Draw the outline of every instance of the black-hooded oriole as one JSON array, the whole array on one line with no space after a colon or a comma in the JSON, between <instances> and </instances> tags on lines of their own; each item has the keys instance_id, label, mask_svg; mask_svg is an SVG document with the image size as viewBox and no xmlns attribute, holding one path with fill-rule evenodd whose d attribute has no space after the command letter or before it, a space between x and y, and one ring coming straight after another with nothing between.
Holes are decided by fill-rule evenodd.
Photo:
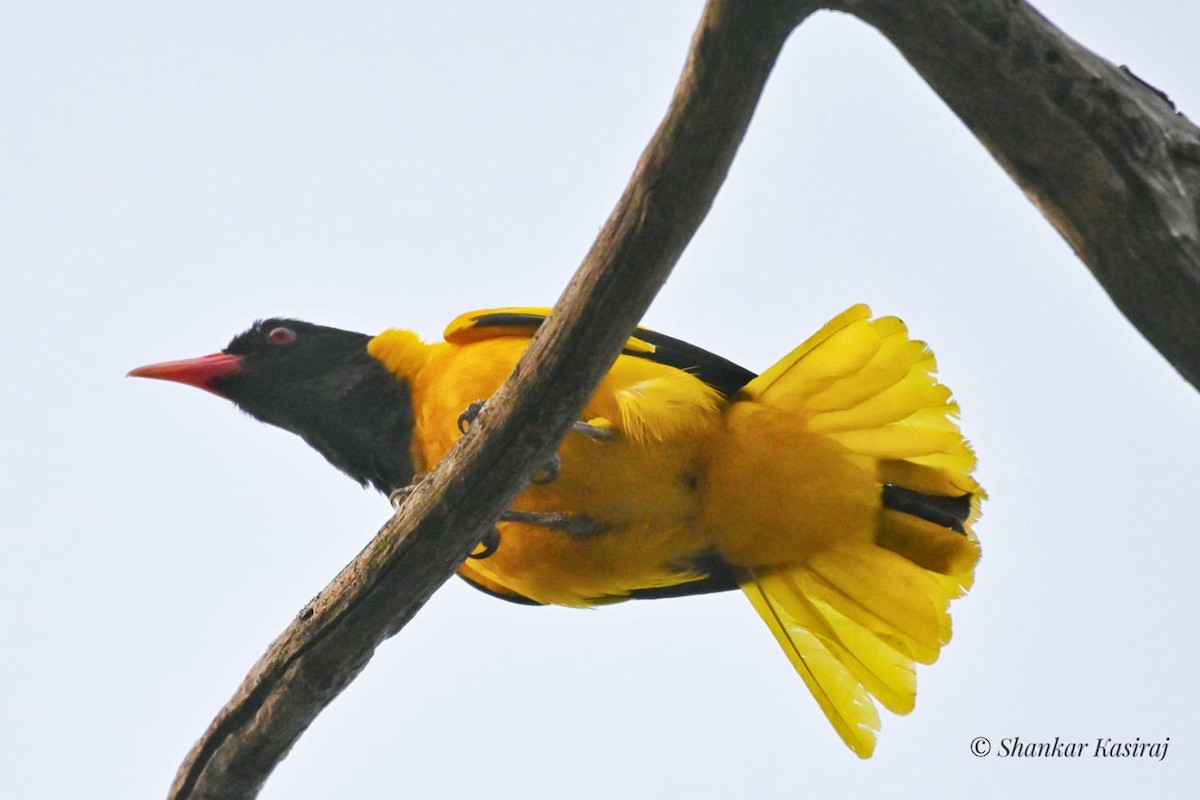
<instances>
[{"instance_id":1,"label":"black-hooded oriole","mask_svg":"<svg viewBox=\"0 0 1200 800\"><path fill-rule=\"evenodd\" d=\"M915 662L932 663L950 636L949 602L970 587L980 550L972 528L984 493L971 475L976 461L956 422L958 407L936 378L933 354L894 317L875 318L859 304L839 315L761 375L671 337L638 328L546 468L521 494L458 574L479 589L515 602L577 606L739 589L749 598L846 744L862 758L872 754L880 720L871 696L896 713L910 712L915 700ZM462 434L476 408L503 383L547 313L544 309L512 308L467 313L450 323L443 342L428 345L410 331L392 329L374 337L288 319L262 320L210 357L145 366L129 374L188 383L226 397L256 418L296 433L352 478L392 494L432 467Z\"/></svg>"}]
</instances>

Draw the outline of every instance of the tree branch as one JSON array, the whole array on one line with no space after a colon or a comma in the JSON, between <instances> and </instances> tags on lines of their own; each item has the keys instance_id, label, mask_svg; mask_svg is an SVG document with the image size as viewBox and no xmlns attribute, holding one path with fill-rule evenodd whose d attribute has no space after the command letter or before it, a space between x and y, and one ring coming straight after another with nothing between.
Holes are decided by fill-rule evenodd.
<instances>
[{"instance_id":1,"label":"tree branch","mask_svg":"<svg viewBox=\"0 0 1200 800\"><path fill-rule=\"evenodd\" d=\"M992 154L1079 255L1123 313L1195 388L1200 384L1200 130L1175 110L1165 95L1072 40L1022 0L836 0L830 6L851 13L882 31Z\"/></svg>"},{"instance_id":2,"label":"tree branch","mask_svg":"<svg viewBox=\"0 0 1200 800\"><path fill-rule=\"evenodd\" d=\"M408 499L374 539L296 619L270 647L183 762L171 791L171 798L251 798L312 720L363 668L380 642L399 631L436 589L449 578L536 469L551 454L614 359L710 207L741 140L766 79L788 34L817 4L737 0L712 0L705 11L669 112L642 157L622 198L549 318L509 380L489 402L469 432Z\"/></svg>"},{"instance_id":3,"label":"tree branch","mask_svg":"<svg viewBox=\"0 0 1200 800\"><path fill-rule=\"evenodd\" d=\"M790 31L819 6L846 10L882 30L1000 162L1080 255L1127 316L1188 380L1200 389L1200 133L1154 90L1073 42L1020 0L709 0L668 114L648 147L615 210L520 364L465 436L370 543L271 645L183 762L171 791L171 798L251 798L312 720L358 674L382 641L398 632L460 564L540 464L548 458L635 326L709 208L733 158L775 59Z\"/></svg>"}]
</instances>

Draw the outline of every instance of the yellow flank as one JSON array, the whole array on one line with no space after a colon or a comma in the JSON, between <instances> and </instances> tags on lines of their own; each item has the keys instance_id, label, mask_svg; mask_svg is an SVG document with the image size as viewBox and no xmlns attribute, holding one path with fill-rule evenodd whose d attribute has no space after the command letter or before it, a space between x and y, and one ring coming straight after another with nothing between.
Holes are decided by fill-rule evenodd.
<instances>
[{"instance_id":1,"label":"yellow flank","mask_svg":"<svg viewBox=\"0 0 1200 800\"><path fill-rule=\"evenodd\" d=\"M479 576L490 589L498 585L537 602L583 607L623 599L633 590L670 586L705 576L680 568L679 561L710 546L703 527L697 524L701 446L720 424L720 395L688 373L636 357L620 356L583 412L582 419L618 434L612 441L600 441L571 432L558 451L564 465L558 478L550 484L529 486L514 502L514 510L558 511L590 517L600 525L603 535L581 537L534 525L501 523L503 547L486 559L468 561L461 570L468 579ZM373 339L368 351L409 383L416 411L415 436L421 470L437 462L460 436L457 419L471 402L489 397L505 379L529 342L525 336L503 335L456 344L415 345L410 332L392 330Z\"/></svg>"},{"instance_id":2,"label":"yellow flank","mask_svg":"<svg viewBox=\"0 0 1200 800\"><path fill-rule=\"evenodd\" d=\"M724 565L751 601L843 740L861 758L871 755L880 723L872 697L897 714L912 710L916 689L914 663L932 663L950 636L949 602L970 587L980 550L972 529L984 493L971 476L976 462L956 423L958 408L936 378L933 354L895 318L871 319L870 309L859 304L840 315L729 399L692 374L654 360L654 347L636 337L618 359L582 413L581 420L617 435L607 439L570 432L560 447L561 471L555 481L531 485L515 500L514 510L588 517L598 530L587 536L537 524L500 523L501 544L492 555L463 564L461 575L492 593L579 607L617 601L635 593L704 581L715 560ZM460 436L456 421L470 402L487 399L502 383L526 347L543 309L501 309L463 315L451 324L444 343L426 345L408 331L389 330L371 341L368 351L410 386L415 410L414 455L419 472L437 462ZM971 510L961 532L929 518L882 505L884 483L924 499L961 500Z\"/></svg>"}]
</instances>

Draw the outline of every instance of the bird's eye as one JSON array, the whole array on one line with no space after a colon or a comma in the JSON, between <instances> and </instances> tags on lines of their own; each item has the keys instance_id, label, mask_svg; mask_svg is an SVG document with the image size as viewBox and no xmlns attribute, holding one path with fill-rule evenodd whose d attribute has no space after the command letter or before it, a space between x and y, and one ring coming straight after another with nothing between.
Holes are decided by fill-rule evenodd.
<instances>
[{"instance_id":1,"label":"bird's eye","mask_svg":"<svg viewBox=\"0 0 1200 800\"><path fill-rule=\"evenodd\" d=\"M268 332L266 338L271 344L280 346L292 343L296 338L296 334L292 329L285 327L276 327Z\"/></svg>"}]
</instances>

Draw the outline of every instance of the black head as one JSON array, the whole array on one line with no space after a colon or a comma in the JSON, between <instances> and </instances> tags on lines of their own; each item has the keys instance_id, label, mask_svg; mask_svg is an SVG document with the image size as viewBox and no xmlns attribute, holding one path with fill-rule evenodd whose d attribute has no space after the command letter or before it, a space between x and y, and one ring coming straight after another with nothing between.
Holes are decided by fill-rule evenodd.
<instances>
[{"instance_id":1,"label":"black head","mask_svg":"<svg viewBox=\"0 0 1200 800\"><path fill-rule=\"evenodd\" d=\"M273 318L256 322L252 327L233 338L222 353L237 360L237 368L211 378L206 388L231 400L248 413L263 421L298 433L320 419L338 413L339 403L359 372L380 366L365 352L370 336L291 319Z\"/></svg>"},{"instance_id":2,"label":"black head","mask_svg":"<svg viewBox=\"0 0 1200 800\"><path fill-rule=\"evenodd\" d=\"M409 388L366 352L370 336L290 319L274 318L256 322L251 328L235 337L222 352L200 358L152 365L132 371L129 375L170 380L196 386L231 400L253 417L299 435L337 467L361 483L369 482L385 493L409 483L413 472L411 450L413 415Z\"/></svg>"}]
</instances>

